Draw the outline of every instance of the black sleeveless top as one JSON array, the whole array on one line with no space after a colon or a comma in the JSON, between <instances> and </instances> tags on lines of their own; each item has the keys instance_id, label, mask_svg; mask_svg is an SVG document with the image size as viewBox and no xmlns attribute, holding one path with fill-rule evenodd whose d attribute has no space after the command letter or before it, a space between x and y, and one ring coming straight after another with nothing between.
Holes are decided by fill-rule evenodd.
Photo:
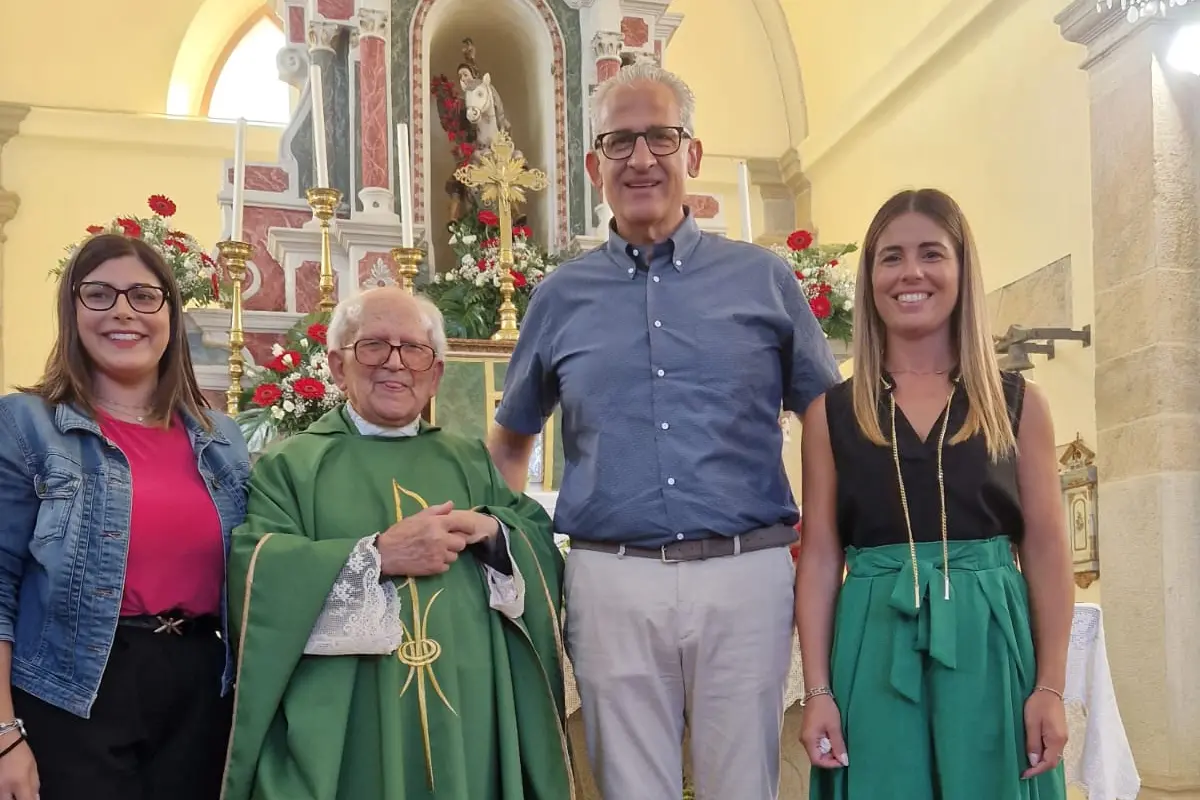
<instances>
[{"instance_id":1,"label":"black sleeveless top","mask_svg":"<svg viewBox=\"0 0 1200 800\"><path fill-rule=\"evenodd\" d=\"M908 538L891 445L890 390L881 391L879 408L881 428L889 445L874 445L860 433L853 414L852 378L831 389L826 396L826 413L837 478L836 515L842 546L869 547L908 542ZM955 445L949 443L965 420L968 408L967 394L960 385L952 400L943 457L948 540L982 540L1005 534L1019 545L1024 534L1015 456L992 462L981 433ZM897 405L896 414L897 439L914 541L941 541L941 514L937 467L937 447L942 418L941 414L923 443ZM1026 382L1019 373L1002 373L1002 381L1014 435L1018 429Z\"/></svg>"}]
</instances>

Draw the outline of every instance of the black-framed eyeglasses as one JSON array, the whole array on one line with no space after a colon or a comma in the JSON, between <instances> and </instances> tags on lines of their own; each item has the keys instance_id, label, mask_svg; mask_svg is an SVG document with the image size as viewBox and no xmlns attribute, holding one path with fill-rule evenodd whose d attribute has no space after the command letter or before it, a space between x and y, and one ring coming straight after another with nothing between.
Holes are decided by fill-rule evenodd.
<instances>
[{"instance_id":1,"label":"black-framed eyeglasses","mask_svg":"<svg viewBox=\"0 0 1200 800\"><path fill-rule=\"evenodd\" d=\"M352 350L356 361L364 366L371 367L382 367L390 358L393 351L398 352L401 363L408 371L421 372L429 370L436 360L436 353L432 347L416 343L393 344L386 341L374 339L363 339L342 348Z\"/></svg>"},{"instance_id":2,"label":"black-framed eyeglasses","mask_svg":"<svg viewBox=\"0 0 1200 800\"><path fill-rule=\"evenodd\" d=\"M114 307L119 297L124 296L130 308L139 313L146 314L155 314L166 304L167 292L161 287L142 284L137 284L125 289L119 289L105 282L91 281L83 281L76 287L76 294L82 304L87 308L94 311L108 311Z\"/></svg>"},{"instance_id":3,"label":"black-framed eyeglasses","mask_svg":"<svg viewBox=\"0 0 1200 800\"><path fill-rule=\"evenodd\" d=\"M623 160L632 157L639 139L644 139L651 154L657 157L665 157L675 154L680 148L684 140L692 137L683 126L655 126L643 131L619 130L602 133L597 136L594 143L594 149L601 151L607 158L614 160Z\"/></svg>"}]
</instances>

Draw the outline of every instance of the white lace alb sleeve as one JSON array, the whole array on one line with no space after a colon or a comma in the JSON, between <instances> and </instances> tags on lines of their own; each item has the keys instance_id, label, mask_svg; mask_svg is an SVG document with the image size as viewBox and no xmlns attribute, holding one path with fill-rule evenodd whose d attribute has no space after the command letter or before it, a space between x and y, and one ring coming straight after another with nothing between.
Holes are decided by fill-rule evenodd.
<instances>
[{"instance_id":1,"label":"white lace alb sleeve","mask_svg":"<svg viewBox=\"0 0 1200 800\"><path fill-rule=\"evenodd\" d=\"M404 639L400 619L401 603L394 583L389 580L381 581L381 556L373 543L374 535L359 540L330 590L321 613L315 622L304 650L305 655L386 655L395 651Z\"/></svg>"},{"instance_id":2,"label":"white lace alb sleeve","mask_svg":"<svg viewBox=\"0 0 1200 800\"><path fill-rule=\"evenodd\" d=\"M512 568L512 576L506 575L486 565L484 567L489 589L489 606L511 619L516 619L522 616L524 611L525 583L515 560L512 556L511 540L508 528L503 522L497 519L500 529L497 535L502 537Z\"/></svg>"}]
</instances>

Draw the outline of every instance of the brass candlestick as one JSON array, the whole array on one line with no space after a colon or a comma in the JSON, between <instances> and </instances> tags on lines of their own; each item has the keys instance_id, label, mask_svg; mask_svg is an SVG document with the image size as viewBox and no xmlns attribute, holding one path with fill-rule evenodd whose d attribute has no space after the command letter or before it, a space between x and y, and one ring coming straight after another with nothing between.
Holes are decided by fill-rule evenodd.
<instances>
[{"instance_id":1,"label":"brass candlestick","mask_svg":"<svg viewBox=\"0 0 1200 800\"><path fill-rule=\"evenodd\" d=\"M419 266L424 258L424 251L419 248L396 247L391 250L391 257L397 266L402 288L410 294L415 294L415 280L419 272Z\"/></svg>"},{"instance_id":2,"label":"brass candlestick","mask_svg":"<svg viewBox=\"0 0 1200 800\"><path fill-rule=\"evenodd\" d=\"M242 353L244 342L243 313L243 285L247 270L247 263L254 255L254 247L248 243L232 240L218 242L219 259L229 273L232 283L231 317L229 339L229 384L226 394L228 415L235 415L240 411L241 380L244 373L244 359Z\"/></svg>"},{"instance_id":3,"label":"brass candlestick","mask_svg":"<svg viewBox=\"0 0 1200 800\"><path fill-rule=\"evenodd\" d=\"M339 189L314 187L307 190L307 200L320 224L321 242L320 276L319 283L319 309L324 312L331 312L336 304L334 274L332 264L330 223L341 200L341 193Z\"/></svg>"}]
</instances>

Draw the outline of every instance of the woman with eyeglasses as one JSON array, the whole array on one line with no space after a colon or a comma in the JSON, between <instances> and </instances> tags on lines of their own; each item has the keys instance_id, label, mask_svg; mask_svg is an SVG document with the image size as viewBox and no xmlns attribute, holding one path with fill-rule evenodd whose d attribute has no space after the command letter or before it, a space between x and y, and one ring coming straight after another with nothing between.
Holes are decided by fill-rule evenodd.
<instances>
[{"instance_id":1,"label":"woman with eyeglasses","mask_svg":"<svg viewBox=\"0 0 1200 800\"><path fill-rule=\"evenodd\" d=\"M1063 800L1066 791L1061 760L1067 733L1063 696L1073 604L1073 587L1050 411L1044 394L1017 373L1001 373L993 350L978 254L967 222L956 201L938 190L900 192L883 205L867 230L858 273L853 347L854 375L808 408L802 429L804 529L796 587L796 613L807 690L801 736L813 766L812 800Z\"/></svg>"},{"instance_id":2,"label":"woman with eyeglasses","mask_svg":"<svg viewBox=\"0 0 1200 800\"><path fill-rule=\"evenodd\" d=\"M164 259L141 240L106 233L83 243L62 275L57 298L58 335L39 383L0 398L0 730L0 800L217 799L231 720L231 668L225 632L224 574L230 531L243 519L250 457L236 423L208 408L192 371L179 289Z\"/></svg>"}]
</instances>

